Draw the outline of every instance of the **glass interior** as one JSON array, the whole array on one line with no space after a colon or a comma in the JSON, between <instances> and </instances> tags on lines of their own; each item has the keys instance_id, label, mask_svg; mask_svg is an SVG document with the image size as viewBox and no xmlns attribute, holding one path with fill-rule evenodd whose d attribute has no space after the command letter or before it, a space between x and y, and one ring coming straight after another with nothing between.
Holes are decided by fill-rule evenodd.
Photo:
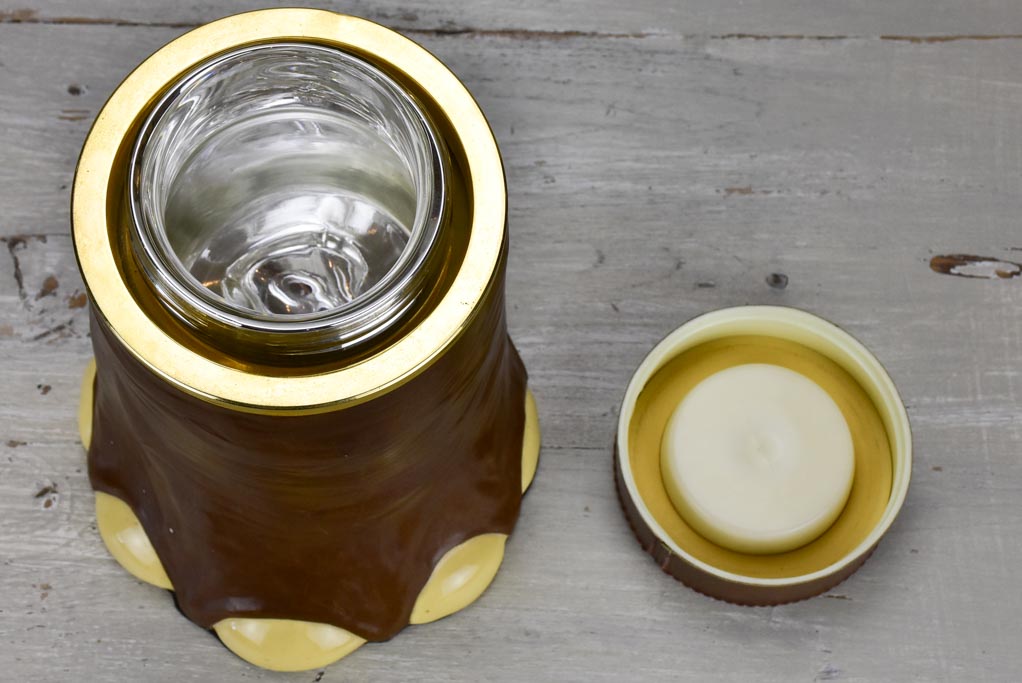
<instances>
[{"instance_id":1,"label":"glass interior","mask_svg":"<svg viewBox=\"0 0 1022 683\"><path fill-rule=\"evenodd\" d=\"M133 157L133 249L168 309L193 327L204 328L210 320L269 334L322 329L325 343L341 346L370 337L389 326L412 305L422 286L416 275L437 236L443 204L443 165L436 134L417 103L387 75L359 57L323 45L282 43L247 47L215 58L184 76L157 105L140 133Z\"/></svg>"}]
</instances>

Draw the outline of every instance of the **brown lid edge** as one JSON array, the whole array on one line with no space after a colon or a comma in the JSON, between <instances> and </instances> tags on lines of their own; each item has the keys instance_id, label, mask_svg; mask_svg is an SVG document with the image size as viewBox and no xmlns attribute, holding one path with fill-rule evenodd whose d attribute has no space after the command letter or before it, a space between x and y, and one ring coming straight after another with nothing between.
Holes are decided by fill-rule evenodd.
<instances>
[{"instance_id":1,"label":"brown lid edge","mask_svg":"<svg viewBox=\"0 0 1022 683\"><path fill-rule=\"evenodd\" d=\"M729 581L699 568L673 552L654 532L643 519L635 503L631 498L621 476L621 465L618 451L615 444L613 462L615 490L625 518L643 550L650 554L663 571L691 589L708 597L743 606L771 606L796 602L820 595L841 583L859 569L872 554L877 545L871 546L837 572L802 583L779 586L759 586Z\"/></svg>"}]
</instances>

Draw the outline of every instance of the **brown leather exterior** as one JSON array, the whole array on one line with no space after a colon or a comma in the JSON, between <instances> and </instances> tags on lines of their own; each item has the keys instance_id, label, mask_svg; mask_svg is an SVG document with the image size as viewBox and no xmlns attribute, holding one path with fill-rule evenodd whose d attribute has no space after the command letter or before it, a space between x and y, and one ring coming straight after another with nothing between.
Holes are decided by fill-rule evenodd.
<instances>
[{"instance_id":1,"label":"brown leather exterior","mask_svg":"<svg viewBox=\"0 0 1022 683\"><path fill-rule=\"evenodd\" d=\"M783 586L759 586L730 581L706 571L673 552L654 532L642 518L622 479L620 457L615 447L614 462L614 480L619 501L628 523L643 549L652 556L663 571L690 588L704 595L735 604L750 606L769 606L795 602L819 595L839 584L861 567L875 549L875 545L863 553L847 566L836 572L811 581Z\"/></svg>"},{"instance_id":2,"label":"brown leather exterior","mask_svg":"<svg viewBox=\"0 0 1022 683\"><path fill-rule=\"evenodd\" d=\"M168 384L135 359L94 311L91 335L97 363L93 436L88 456L92 486L126 501L138 516L173 583L179 608L190 620L207 629L226 617L281 618L333 624L373 642L388 639L406 625L419 592L446 551L479 533L511 533L519 513L526 372L506 332L502 266L470 327L431 366L405 384L363 404L323 414L297 416L248 414L204 402Z\"/></svg>"}]
</instances>

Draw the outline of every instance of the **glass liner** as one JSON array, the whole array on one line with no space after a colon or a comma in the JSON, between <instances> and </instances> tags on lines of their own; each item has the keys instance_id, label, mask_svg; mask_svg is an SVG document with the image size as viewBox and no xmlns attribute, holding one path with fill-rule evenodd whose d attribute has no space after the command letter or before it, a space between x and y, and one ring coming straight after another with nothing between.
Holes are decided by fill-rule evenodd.
<instances>
[{"instance_id":1,"label":"glass liner","mask_svg":"<svg viewBox=\"0 0 1022 683\"><path fill-rule=\"evenodd\" d=\"M440 231L445 195L443 154L434 128L415 100L386 74L360 58L329 46L276 42L231 51L194 68L169 89L143 125L132 154L132 250L166 308L187 326L202 331L218 326L265 335L266 345L293 355L352 347L388 329L415 305L428 281L423 267Z\"/></svg>"}]
</instances>

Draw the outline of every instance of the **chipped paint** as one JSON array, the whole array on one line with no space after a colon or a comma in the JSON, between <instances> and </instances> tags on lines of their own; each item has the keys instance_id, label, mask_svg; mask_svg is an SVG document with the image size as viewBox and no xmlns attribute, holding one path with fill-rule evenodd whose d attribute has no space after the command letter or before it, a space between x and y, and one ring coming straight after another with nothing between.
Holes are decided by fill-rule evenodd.
<instances>
[{"instance_id":1,"label":"chipped paint","mask_svg":"<svg viewBox=\"0 0 1022 683\"><path fill-rule=\"evenodd\" d=\"M932 270L937 273L975 279L1011 279L1022 275L1022 264L990 257L962 254L951 254L947 255L937 255L931 258L929 265Z\"/></svg>"}]
</instances>

